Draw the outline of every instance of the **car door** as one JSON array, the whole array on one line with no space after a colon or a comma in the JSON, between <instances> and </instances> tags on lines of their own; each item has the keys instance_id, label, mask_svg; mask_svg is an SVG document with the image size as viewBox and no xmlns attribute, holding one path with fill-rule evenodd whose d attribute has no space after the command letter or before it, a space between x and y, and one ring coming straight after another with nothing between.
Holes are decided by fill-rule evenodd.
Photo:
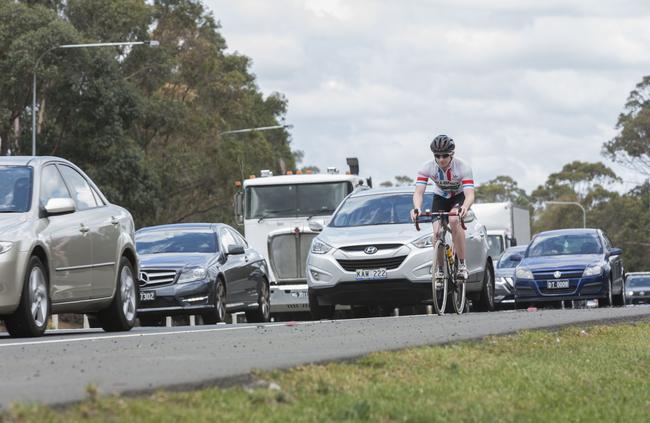
<instances>
[{"instance_id":1,"label":"car door","mask_svg":"<svg viewBox=\"0 0 650 423\"><path fill-rule=\"evenodd\" d=\"M59 169L77 204L79 209L85 217L92 246L92 262L93 266L92 275L92 298L99 298L112 296L117 279L116 272L116 253L119 234L119 221L114 210L111 214L112 207L106 205L98 194L94 190L84 176L75 169L66 165L58 164Z\"/></svg>"},{"instance_id":2,"label":"car door","mask_svg":"<svg viewBox=\"0 0 650 423\"><path fill-rule=\"evenodd\" d=\"M257 290L259 272L258 268L259 264L259 258L254 249L251 249L243 237L235 230L230 227L226 229L231 232L237 244L242 246L245 252L244 257L243 270L242 275L243 279L242 284L244 303L249 304L256 303L258 299Z\"/></svg>"},{"instance_id":3,"label":"car door","mask_svg":"<svg viewBox=\"0 0 650 423\"><path fill-rule=\"evenodd\" d=\"M246 283L246 264L244 258L246 254L228 254L228 247L237 245L234 235L223 226L219 231L220 245L224 253L225 263L223 267L226 278L227 288L227 304L236 307L245 304L244 292Z\"/></svg>"},{"instance_id":4,"label":"car door","mask_svg":"<svg viewBox=\"0 0 650 423\"><path fill-rule=\"evenodd\" d=\"M475 218L470 218L470 221L465 223L467 227L466 234L466 262L470 275L474 275L483 271L485 265L486 253L486 234L485 227Z\"/></svg>"},{"instance_id":5,"label":"car door","mask_svg":"<svg viewBox=\"0 0 650 423\"><path fill-rule=\"evenodd\" d=\"M51 278L51 297L53 303L89 299L92 292L92 244L88 233L87 216L81 211L77 210L68 214L49 216L40 220L46 227L41 231L41 235L48 246L49 254L49 266ZM49 164L42 169L41 174L39 201L43 208L51 198L73 198L58 169L54 164Z\"/></svg>"}]
</instances>

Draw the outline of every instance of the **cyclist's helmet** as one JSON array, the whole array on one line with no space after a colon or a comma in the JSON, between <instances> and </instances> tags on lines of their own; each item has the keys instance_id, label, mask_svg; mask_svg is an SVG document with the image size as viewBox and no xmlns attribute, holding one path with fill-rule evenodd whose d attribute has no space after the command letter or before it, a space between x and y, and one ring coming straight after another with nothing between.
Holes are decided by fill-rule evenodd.
<instances>
[{"instance_id":1,"label":"cyclist's helmet","mask_svg":"<svg viewBox=\"0 0 650 423\"><path fill-rule=\"evenodd\" d=\"M455 148L455 144L453 139L443 134L444 135L439 135L434 138L430 145L431 151L435 154L450 154L454 152Z\"/></svg>"}]
</instances>

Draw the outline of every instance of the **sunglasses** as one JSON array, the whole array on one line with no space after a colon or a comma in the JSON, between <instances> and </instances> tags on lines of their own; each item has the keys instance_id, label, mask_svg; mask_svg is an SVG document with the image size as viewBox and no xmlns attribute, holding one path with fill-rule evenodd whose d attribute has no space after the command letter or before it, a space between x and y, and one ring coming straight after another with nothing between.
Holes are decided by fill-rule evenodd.
<instances>
[{"instance_id":1,"label":"sunglasses","mask_svg":"<svg viewBox=\"0 0 650 423\"><path fill-rule=\"evenodd\" d=\"M434 154L434 156L436 159L445 158L445 159L450 157L450 154Z\"/></svg>"}]
</instances>

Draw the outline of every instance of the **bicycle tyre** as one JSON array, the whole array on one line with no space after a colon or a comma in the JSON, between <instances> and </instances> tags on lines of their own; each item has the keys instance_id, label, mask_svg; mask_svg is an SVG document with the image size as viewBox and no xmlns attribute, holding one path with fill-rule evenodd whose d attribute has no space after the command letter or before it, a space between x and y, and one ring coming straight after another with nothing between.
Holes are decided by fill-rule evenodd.
<instances>
[{"instance_id":1,"label":"bicycle tyre","mask_svg":"<svg viewBox=\"0 0 650 423\"><path fill-rule=\"evenodd\" d=\"M447 289L448 284L447 281L449 277L448 266L443 266L443 270L447 272L444 279L441 282L436 280L435 276L438 266L438 253L439 249L442 249L443 261L446 262L444 255L444 245L441 239L434 244L433 253L432 276L432 299L434 312L440 316L444 315L445 311L448 294Z\"/></svg>"},{"instance_id":2,"label":"bicycle tyre","mask_svg":"<svg viewBox=\"0 0 650 423\"><path fill-rule=\"evenodd\" d=\"M461 314L464 312L466 300L466 282L458 283L457 272L457 267L458 259L455 255L454 265L452 269L448 259L445 260L448 269L449 281L449 295L453 310L457 314Z\"/></svg>"}]
</instances>

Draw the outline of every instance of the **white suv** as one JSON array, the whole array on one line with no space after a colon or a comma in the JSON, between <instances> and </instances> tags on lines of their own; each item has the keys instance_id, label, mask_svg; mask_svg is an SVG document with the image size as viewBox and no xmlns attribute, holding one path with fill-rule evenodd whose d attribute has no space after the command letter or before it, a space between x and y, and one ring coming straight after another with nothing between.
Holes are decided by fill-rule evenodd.
<instances>
[{"instance_id":1,"label":"white suv","mask_svg":"<svg viewBox=\"0 0 650 423\"><path fill-rule=\"evenodd\" d=\"M355 192L348 196L340 205L328 226L323 229L314 224L311 229L323 231L313 241L307 260L307 275L310 310L314 319L331 318L336 305L367 306L378 305L392 307L423 304L430 304L432 299L431 278L433 252L431 243L432 225L423 225L419 233L410 219L414 186L385 189L374 189ZM485 228L470 211L466 219L466 260L468 268L467 294L478 310L488 311L494 309L494 274L492 259L489 255ZM424 205L431 204L433 193L427 190Z\"/></svg>"}]
</instances>

